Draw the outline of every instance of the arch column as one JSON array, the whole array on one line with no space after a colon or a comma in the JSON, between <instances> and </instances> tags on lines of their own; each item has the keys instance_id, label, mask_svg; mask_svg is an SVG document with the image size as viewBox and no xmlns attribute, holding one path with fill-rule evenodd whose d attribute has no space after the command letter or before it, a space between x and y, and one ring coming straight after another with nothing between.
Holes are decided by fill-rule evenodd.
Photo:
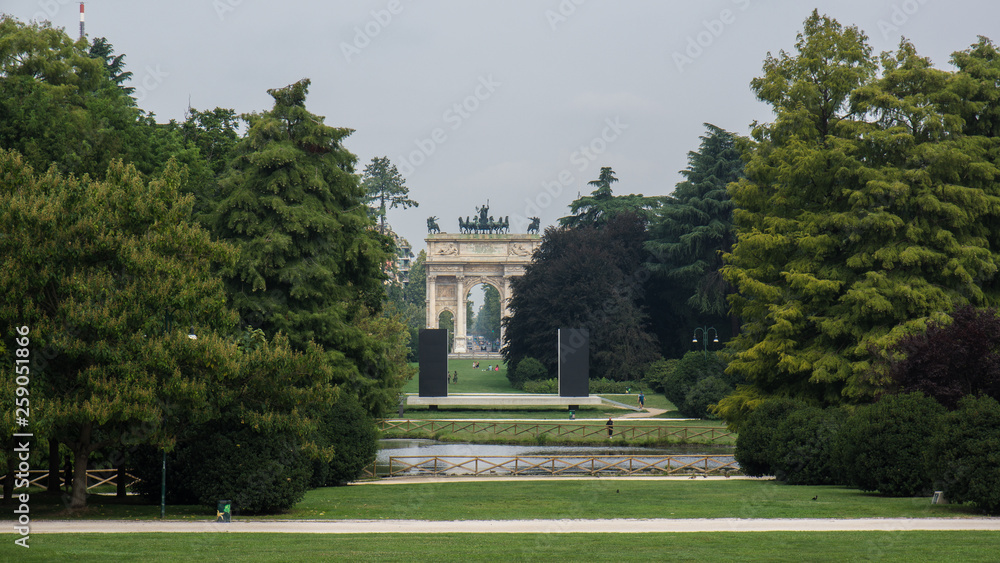
<instances>
[{"instance_id":1,"label":"arch column","mask_svg":"<svg viewBox=\"0 0 1000 563\"><path fill-rule=\"evenodd\" d=\"M467 332L466 327L466 303L465 276L459 273L456 277L456 300L455 331L453 352L458 353L467 353L466 336Z\"/></svg>"},{"instance_id":2,"label":"arch column","mask_svg":"<svg viewBox=\"0 0 1000 563\"><path fill-rule=\"evenodd\" d=\"M426 311L425 320L426 328L438 328L437 307L436 301L437 287L437 276L431 275L427 275L426 282Z\"/></svg>"}]
</instances>

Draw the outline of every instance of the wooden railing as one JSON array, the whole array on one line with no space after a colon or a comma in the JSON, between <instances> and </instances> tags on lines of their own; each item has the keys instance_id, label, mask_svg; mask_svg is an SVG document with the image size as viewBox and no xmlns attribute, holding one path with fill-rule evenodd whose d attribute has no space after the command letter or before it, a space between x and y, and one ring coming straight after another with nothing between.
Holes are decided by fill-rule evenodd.
<instances>
[{"instance_id":1,"label":"wooden railing","mask_svg":"<svg viewBox=\"0 0 1000 563\"><path fill-rule=\"evenodd\" d=\"M583 438L607 436L607 428L602 424L592 424L557 422L454 421L402 419L404 420L379 420L379 429L383 431L426 432L433 434L439 432L502 435L516 436L525 435L536 437L543 435L554 437L576 437ZM634 424L616 420L613 431L615 436L631 440L646 438L659 440L672 439L685 442L696 439L710 443L729 438L735 439L735 434L723 428L694 426L678 427L650 424Z\"/></svg>"},{"instance_id":2,"label":"wooden railing","mask_svg":"<svg viewBox=\"0 0 1000 563\"><path fill-rule=\"evenodd\" d=\"M573 456L524 455L520 456L391 456L387 464L370 466L365 473L367 477L376 478L386 477L460 475L471 476L494 475L630 475L647 474L705 476L710 475L726 475L740 469L733 456L692 456L688 455L654 456L625 456L621 455Z\"/></svg>"},{"instance_id":3,"label":"wooden railing","mask_svg":"<svg viewBox=\"0 0 1000 563\"><path fill-rule=\"evenodd\" d=\"M117 487L119 473L118 469L111 468L109 469L87 469L87 487L88 491L105 485L110 486ZM48 470L30 470L28 473L29 486L40 488L44 490L48 489L47 483L50 472ZM130 488L142 480L126 472L124 474L126 478L126 487ZM64 483L64 472L59 471L59 480L61 487ZM0 476L0 485L4 482L7 476Z\"/></svg>"}]
</instances>

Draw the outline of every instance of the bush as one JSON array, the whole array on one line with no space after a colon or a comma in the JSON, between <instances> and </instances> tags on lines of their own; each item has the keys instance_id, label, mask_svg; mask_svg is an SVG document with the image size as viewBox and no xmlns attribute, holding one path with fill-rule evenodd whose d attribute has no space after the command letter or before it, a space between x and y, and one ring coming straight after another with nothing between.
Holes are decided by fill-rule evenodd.
<instances>
[{"instance_id":1,"label":"bush","mask_svg":"<svg viewBox=\"0 0 1000 563\"><path fill-rule=\"evenodd\" d=\"M734 456L744 474L757 477L774 475L773 462L776 447L775 436L778 427L793 411L807 407L800 401L784 398L772 398L764 401L750 414L737 436Z\"/></svg>"},{"instance_id":2,"label":"bush","mask_svg":"<svg viewBox=\"0 0 1000 563\"><path fill-rule=\"evenodd\" d=\"M734 390L723 379L717 376L710 376L695 383L690 389L684 400L678 409L683 416L691 418L706 418L713 419L718 418L709 410L709 406L715 404Z\"/></svg>"},{"instance_id":3,"label":"bush","mask_svg":"<svg viewBox=\"0 0 1000 563\"><path fill-rule=\"evenodd\" d=\"M311 474L310 460L301 452L295 436L282 433L263 434L241 425L226 426L221 422L213 422L210 427L201 429L194 440L180 444L167 455L167 499L173 504L199 504L214 509L219 499L231 499L236 512L246 514L276 513L287 510L302 499L309 486ZM132 470L141 479L140 490L147 498L159 500L161 479L161 451L151 447L144 447L133 453Z\"/></svg>"},{"instance_id":4,"label":"bush","mask_svg":"<svg viewBox=\"0 0 1000 563\"><path fill-rule=\"evenodd\" d=\"M663 393L665 389L666 380L669 376L676 366L679 360L675 359L661 359L650 364L645 371L642 382L651 390L658 393Z\"/></svg>"},{"instance_id":5,"label":"bush","mask_svg":"<svg viewBox=\"0 0 1000 563\"><path fill-rule=\"evenodd\" d=\"M518 389L522 389L525 382L532 381L543 380L549 378L548 372L544 365L536 359L528 357L523 359L516 364L515 368L507 370L507 376L513 388Z\"/></svg>"},{"instance_id":6,"label":"bush","mask_svg":"<svg viewBox=\"0 0 1000 563\"><path fill-rule=\"evenodd\" d=\"M592 394L625 394L628 388L636 392L643 387L635 382L616 381L605 378L593 379L589 381L589 392ZM558 393L558 380L554 378L539 380L525 381L522 386L522 390L529 393Z\"/></svg>"},{"instance_id":7,"label":"bush","mask_svg":"<svg viewBox=\"0 0 1000 563\"><path fill-rule=\"evenodd\" d=\"M635 382L623 381L617 381L605 378L591 379L589 383L589 389L591 394L624 394L630 389L637 392L641 386Z\"/></svg>"},{"instance_id":8,"label":"bush","mask_svg":"<svg viewBox=\"0 0 1000 563\"><path fill-rule=\"evenodd\" d=\"M931 450L932 470L936 477L935 481L950 502L972 502L980 510L989 514L1000 514L1000 404L994 399L986 396L974 397L969 396L959 401L957 410L948 414L940 432L935 436Z\"/></svg>"},{"instance_id":9,"label":"bush","mask_svg":"<svg viewBox=\"0 0 1000 563\"><path fill-rule=\"evenodd\" d=\"M731 387L735 384L732 377L725 374L726 364L721 355L714 353L705 354L701 352L688 352L676 363L674 368L663 380L664 395L682 414L693 412L706 412L694 406L690 408L686 405L687 397L698 383L706 379L714 377ZM705 394L711 389L719 390L718 383L712 382L704 387L692 397L700 402L707 399ZM725 394L711 400L709 404L716 402ZM699 418L704 415L684 414L688 416Z\"/></svg>"},{"instance_id":10,"label":"bush","mask_svg":"<svg viewBox=\"0 0 1000 563\"><path fill-rule=\"evenodd\" d=\"M312 462L313 475L310 483L312 487L341 485L355 480L363 474L364 469L374 464L378 447L378 433L374 420L352 395L344 394L320 417L322 426L313 438L320 447L334 447L334 456L330 461L316 460Z\"/></svg>"},{"instance_id":11,"label":"bush","mask_svg":"<svg viewBox=\"0 0 1000 563\"><path fill-rule=\"evenodd\" d=\"M932 437L941 429L945 408L935 400L920 393L883 396L877 403L858 407L848 419L837 440L837 454L844 464L845 483L865 491L877 491L883 495L904 497L928 494L932 491L932 478L927 465L926 456Z\"/></svg>"},{"instance_id":12,"label":"bush","mask_svg":"<svg viewBox=\"0 0 1000 563\"><path fill-rule=\"evenodd\" d=\"M834 445L837 437L847 418L847 413L842 409L833 407L825 409L814 407L804 407L793 411L780 423L773 435L774 448L772 466L776 479L795 485L823 485L836 484L841 481L839 469L840 463L836 456Z\"/></svg>"},{"instance_id":13,"label":"bush","mask_svg":"<svg viewBox=\"0 0 1000 563\"><path fill-rule=\"evenodd\" d=\"M523 390L528 393L558 393L558 380L554 378L535 381L526 381L523 385Z\"/></svg>"}]
</instances>

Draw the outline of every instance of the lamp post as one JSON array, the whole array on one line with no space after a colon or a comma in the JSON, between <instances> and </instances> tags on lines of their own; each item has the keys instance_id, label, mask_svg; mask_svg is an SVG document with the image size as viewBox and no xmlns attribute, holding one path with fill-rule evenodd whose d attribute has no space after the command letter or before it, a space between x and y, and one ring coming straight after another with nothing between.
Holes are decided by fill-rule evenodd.
<instances>
[{"instance_id":1,"label":"lamp post","mask_svg":"<svg viewBox=\"0 0 1000 563\"><path fill-rule=\"evenodd\" d=\"M713 334L713 343L719 343L717 330L713 327L698 327L694 329L692 344L698 342L698 332L701 331L702 335L702 341L704 349L704 356L707 360L707 343L708 345L707 337L710 330Z\"/></svg>"},{"instance_id":2,"label":"lamp post","mask_svg":"<svg viewBox=\"0 0 1000 563\"><path fill-rule=\"evenodd\" d=\"M161 519L165 519L166 476L166 462L167 454L165 445L162 451L161 478L161 507L160 515ZM166 335L170 330L173 320L173 316L170 308L165 308L164 313L164 330L163 334ZM189 339L193 340L198 339L193 326L191 326L187 335ZM165 426L165 417L162 422Z\"/></svg>"}]
</instances>

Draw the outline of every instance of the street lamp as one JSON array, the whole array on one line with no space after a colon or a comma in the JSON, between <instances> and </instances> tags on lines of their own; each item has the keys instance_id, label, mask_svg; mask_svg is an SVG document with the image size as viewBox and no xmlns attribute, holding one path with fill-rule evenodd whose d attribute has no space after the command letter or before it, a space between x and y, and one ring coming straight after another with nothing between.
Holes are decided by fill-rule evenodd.
<instances>
[{"instance_id":1,"label":"street lamp","mask_svg":"<svg viewBox=\"0 0 1000 563\"><path fill-rule=\"evenodd\" d=\"M161 506L160 515L161 519L165 519L166 476L166 470L167 454L165 446L162 451L161 478ZM164 328L163 332L165 336L171 329L173 322L172 310L168 307L164 309ZM196 340L197 336L193 326L191 326L187 335L189 339ZM165 425L165 418L162 423Z\"/></svg>"},{"instance_id":2,"label":"street lamp","mask_svg":"<svg viewBox=\"0 0 1000 563\"><path fill-rule=\"evenodd\" d=\"M710 330L713 334L713 343L719 343L717 330L713 327L698 327L694 329L692 344L698 342L698 332L701 331L702 335L702 341L704 348L704 355L707 360L707 343L708 345L707 337Z\"/></svg>"}]
</instances>

